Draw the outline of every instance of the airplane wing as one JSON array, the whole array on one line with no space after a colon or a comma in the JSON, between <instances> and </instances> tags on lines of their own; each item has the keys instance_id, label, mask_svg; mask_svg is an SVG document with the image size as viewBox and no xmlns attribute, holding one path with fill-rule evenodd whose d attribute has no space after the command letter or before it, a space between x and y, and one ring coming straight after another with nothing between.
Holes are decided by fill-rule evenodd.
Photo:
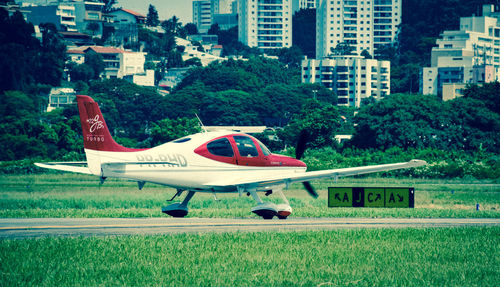
<instances>
[{"instance_id":1,"label":"airplane wing","mask_svg":"<svg viewBox=\"0 0 500 287\"><path fill-rule=\"evenodd\" d=\"M326 178L344 177L363 174L407 168L418 167L427 164L425 161L419 160L412 160L408 162L388 164L367 166L335 169L306 172L303 173L268 176L261 176L257 178L251 178L247 177L243 178L230 178L208 183L207 186L217 187L224 186L240 186L259 187L277 185L288 184L298 182L303 182L317 179Z\"/></svg>"},{"instance_id":2,"label":"airplane wing","mask_svg":"<svg viewBox=\"0 0 500 287\"><path fill-rule=\"evenodd\" d=\"M43 168L59 170L79 173L88 174L92 174L88 168L87 162L55 162L35 163L36 166ZM117 162L103 163L102 166L103 169L111 170L114 172L118 172L124 170L125 166L130 165L149 165L153 164L158 165L156 164L178 165L178 163L166 162L160 162L154 161L156 162Z\"/></svg>"},{"instance_id":3,"label":"airplane wing","mask_svg":"<svg viewBox=\"0 0 500 287\"><path fill-rule=\"evenodd\" d=\"M87 162L47 162L45 163L35 163L36 166L43 168L59 170L73 172L87 174L91 174L90 170L88 169Z\"/></svg>"}]
</instances>

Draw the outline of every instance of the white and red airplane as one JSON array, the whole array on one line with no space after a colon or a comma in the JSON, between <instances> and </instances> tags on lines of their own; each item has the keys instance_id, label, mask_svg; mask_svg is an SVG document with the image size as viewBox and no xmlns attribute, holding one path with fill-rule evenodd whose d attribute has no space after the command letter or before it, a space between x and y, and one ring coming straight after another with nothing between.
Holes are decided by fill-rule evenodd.
<instances>
[{"instance_id":1,"label":"white and red airplane","mask_svg":"<svg viewBox=\"0 0 500 287\"><path fill-rule=\"evenodd\" d=\"M175 217L185 217L188 212L188 203L196 192L217 193L235 193L251 195L257 204L251 211L265 219L271 219L275 216L284 220L291 214L292 209L282 190L289 187L290 183L302 182L310 195L316 198L318 194L308 181L323 178L333 178L422 166L427 162L419 160L412 160L408 162L306 172L306 164L300 160L305 148L307 138L303 132L296 150L296 158L279 155L271 153L268 148L257 139L246 134L231 132L204 132L191 135L148 149L132 149L121 146L113 140L97 103L88 96L78 95L77 100L83 134L86 162L67 162L35 163L40 167L87 174L98 175L102 181L108 177L114 177L137 181L141 190L146 181L176 188L177 192L170 201L185 191L189 191L183 201L162 207L162 212ZM282 205L262 201L257 192L263 192L267 195L277 193L283 200Z\"/></svg>"}]
</instances>

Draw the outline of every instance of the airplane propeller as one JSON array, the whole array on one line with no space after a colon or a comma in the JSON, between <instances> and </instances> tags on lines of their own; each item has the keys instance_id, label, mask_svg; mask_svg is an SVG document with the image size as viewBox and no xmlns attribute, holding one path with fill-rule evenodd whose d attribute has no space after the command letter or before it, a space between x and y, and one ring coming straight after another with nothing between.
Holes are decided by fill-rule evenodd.
<instances>
[{"instance_id":1,"label":"airplane propeller","mask_svg":"<svg viewBox=\"0 0 500 287\"><path fill-rule=\"evenodd\" d=\"M306 130L302 130L299 136L295 152L295 155L296 159L300 160L303 155L305 151L309 136L308 132ZM306 182L303 182L304 187L309 194L310 195L314 198L318 198L318 194L310 183L309 181L304 181Z\"/></svg>"}]
</instances>

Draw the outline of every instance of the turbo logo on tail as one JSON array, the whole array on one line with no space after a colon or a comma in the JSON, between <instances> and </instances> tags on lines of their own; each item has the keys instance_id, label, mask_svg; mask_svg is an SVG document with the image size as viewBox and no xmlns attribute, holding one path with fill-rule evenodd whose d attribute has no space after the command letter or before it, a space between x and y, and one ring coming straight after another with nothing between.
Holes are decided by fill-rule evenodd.
<instances>
[{"instance_id":1,"label":"turbo logo on tail","mask_svg":"<svg viewBox=\"0 0 500 287\"><path fill-rule=\"evenodd\" d=\"M90 125L90 133L93 133L95 130L104 128L104 126L103 121L100 121L99 119L99 115L96 115L94 119L87 119L87 121Z\"/></svg>"}]
</instances>

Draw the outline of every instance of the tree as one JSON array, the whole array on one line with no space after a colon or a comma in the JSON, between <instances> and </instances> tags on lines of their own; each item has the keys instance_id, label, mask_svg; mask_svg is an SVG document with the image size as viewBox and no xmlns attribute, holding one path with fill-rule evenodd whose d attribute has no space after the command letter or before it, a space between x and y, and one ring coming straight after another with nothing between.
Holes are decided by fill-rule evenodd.
<instances>
[{"instance_id":1,"label":"tree","mask_svg":"<svg viewBox=\"0 0 500 287\"><path fill-rule=\"evenodd\" d=\"M331 51L333 55L342 55L340 56L349 55L353 55L356 53L352 53L357 49L355 47L346 42L342 42L342 43L337 44L335 48L331 48Z\"/></svg>"},{"instance_id":2,"label":"tree","mask_svg":"<svg viewBox=\"0 0 500 287\"><path fill-rule=\"evenodd\" d=\"M397 66L391 67L391 93L400 93L405 92L414 93L418 93L419 89L419 83L421 67L417 64L412 64L410 63Z\"/></svg>"},{"instance_id":3,"label":"tree","mask_svg":"<svg viewBox=\"0 0 500 287\"><path fill-rule=\"evenodd\" d=\"M200 124L196 118L185 118L169 119L167 118L153 123L151 128L150 137L151 142L150 146L155 146L186 136L196 133L201 132Z\"/></svg>"},{"instance_id":4,"label":"tree","mask_svg":"<svg viewBox=\"0 0 500 287\"><path fill-rule=\"evenodd\" d=\"M24 90L30 85L34 83L34 79L36 72L33 68L35 62L35 58L40 48L40 42L33 36L34 32L33 25L26 23L22 14L16 10L10 17L6 10L0 8L0 92L8 90Z\"/></svg>"},{"instance_id":5,"label":"tree","mask_svg":"<svg viewBox=\"0 0 500 287\"><path fill-rule=\"evenodd\" d=\"M233 55L242 56L245 58L249 58L257 56L262 55L262 53L259 49L255 48L251 48L238 41L238 27L233 27L227 30L219 30L218 25L213 27L212 32L217 32L218 40L219 44L223 46L223 55L226 56Z\"/></svg>"},{"instance_id":6,"label":"tree","mask_svg":"<svg viewBox=\"0 0 500 287\"><path fill-rule=\"evenodd\" d=\"M187 35L194 35L198 34L198 30L196 25L193 23L187 23L184 27L184 28L186 31Z\"/></svg>"},{"instance_id":7,"label":"tree","mask_svg":"<svg viewBox=\"0 0 500 287\"><path fill-rule=\"evenodd\" d=\"M89 51L85 56L85 64L93 70L93 79L98 79L100 78L100 74L104 71L105 67L103 59L103 56L99 54L92 51Z\"/></svg>"},{"instance_id":8,"label":"tree","mask_svg":"<svg viewBox=\"0 0 500 287\"><path fill-rule=\"evenodd\" d=\"M71 81L74 82L82 81L86 83L87 83L92 79L94 79L94 69L92 69L92 67L87 64L77 64L73 62L71 62L67 66Z\"/></svg>"},{"instance_id":9,"label":"tree","mask_svg":"<svg viewBox=\"0 0 500 287\"><path fill-rule=\"evenodd\" d=\"M500 82L494 82L492 83L485 83L481 86L477 85L471 85L467 87L464 91L464 97L476 99L482 101L485 105L487 107L492 111L500 115Z\"/></svg>"},{"instance_id":10,"label":"tree","mask_svg":"<svg viewBox=\"0 0 500 287\"><path fill-rule=\"evenodd\" d=\"M168 117L167 111L172 108L165 104L166 99L157 93L155 89L146 87L141 87L127 81L119 79L111 79L102 81L92 81L89 91L89 95L93 97L99 104L102 111L105 116L107 125L113 135L137 140L139 142L145 141L148 137L148 132L152 123Z\"/></svg>"},{"instance_id":11,"label":"tree","mask_svg":"<svg viewBox=\"0 0 500 287\"><path fill-rule=\"evenodd\" d=\"M374 104L363 106L355 118L357 125L351 141L353 145L359 148L375 148L386 149L394 146L404 148L421 148L425 147L442 148L447 148L443 141L446 141L442 126L448 125L448 119L441 113L435 112L445 110L444 104L440 102L438 98L434 96L413 95L403 94L394 94L385 98Z\"/></svg>"},{"instance_id":12,"label":"tree","mask_svg":"<svg viewBox=\"0 0 500 287\"><path fill-rule=\"evenodd\" d=\"M225 90L227 91L214 92L210 93L203 98L200 113L201 118L205 124L210 125L263 125L263 119L259 116L260 112L259 109L263 109L262 104L257 95L251 95L243 91L231 90Z\"/></svg>"},{"instance_id":13,"label":"tree","mask_svg":"<svg viewBox=\"0 0 500 287\"><path fill-rule=\"evenodd\" d=\"M496 153L500 148L496 138L500 137L500 115L489 110L483 102L476 99L465 97L446 102L442 102L435 96L400 94L393 94L373 104L362 107L356 117L356 125L351 144L358 148L366 148L387 149L393 147L399 147L404 149L413 148L429 148L445 150L478 150L482 148Z\"/></svg>"},{"instance_id":14,"label":"tree","mask_svg":"<svg viewBox=\"0 0 500 287\"><path fill-rule=\"evenodd\" d=\"M154 27L158 26L160 22L158 13L155 7L151 4L150 3L148 10L147 18L146 23L147 26Z\"/></svg>"},{"instance_id":15,"label":"tree","mask_svg":"<svg viewBox=\"0 0 500 287\"><path fill-rule=\"evenodd\" d=\"M172 119L185 117L188 118L192 118L196 114L200 114L200 110L202 109L202 100L209 92L204 84L200 81L196 81L183 89L164 97L165 106L166 108L165 115Z\"/></svg>"},{"instance_id":16,"label":"tree","mask_svg":"<svg viewBox=\"0 0 500 287\"><path fill-rule=\"evenodd\" d=\"M37 102L31 96L19 91L6 91L0 98L0 113L3 119L0 123L0 147L3 151L0 155L0 160L17 160L27 157L46 156L46 151L45 147L38 137L44 131L44 126L37 120L38 110Z\"/></svg>"},{"instance_id":17,"label":"tree","mask_svg":"<svg viewBox=\"0 0 500 287\"><path fill-rule=\"evenodd\" d=\"M294 14L292 20L292 27L293 25L292 36L293 46L298 46L306 56L310 58L315 58L316 50L315 52L316 36L316 9L301 9Z\"/></svg>"},{"instance_id":18,"label":"tree","mask_svg":"<svg viewBox=\"0 0 500 287\"><path fill-rule=\"evenodd\" d=\"M458 98L449 102L450 108L450 117L452 117L452 124L450 132L453 132L453 137L450 136L450 147L460 150L487 151L497 153L500 151L500 143L498 140L500 137L500 114L496 113L490 109L491 107L481 100L470 97Z\"/></svg>"},{"instance_id":19,"label":"tree","mask_svg":"<svg viewBox=\"0 0 500 287\"><path fill-rule=\"evenodd\" d=\"M36 59L36 71L35 78L38 83L48 84L54 86L59 86L61 81L64 69L66 57L66 47L61 36L58 32L54 24L51 23L39 24L42 35L41 51Z\"/></svg>"},{"instance_id":20,"label":"tree","mask_svg":"<svg viewBox=\"0 0 500 287\"><path fill-rule=\"evenodd\" d=\"M311 147L316 148L333 145L336 131L340 128L340 117L337 109L335 106L321 103L314 99L310 99L304 103L300 112L294 116L292 120L278 135L288 146L295 146L299 138L299 134L303 131L307 132L308 138L308 146Z\"/></svg>"},{"instance_id":21,"label":"tree","mask_svg":"<svg viewBox=\"0 0 500 287\"><path fill-rule=\"evenodd\" d=\"M367 50L363 50L360 55L361 56L365 58L366 59L372 59L372 57L368 51Z\"/></svg>"},{"instance_id":22,"label":"tree","mask_svg":"<svg viewBox=\"0 0 500 287\"><path fill-rule=\"evenodd\" d=\"M286 66L290 67L297 68L301 67L301 63L304 56L302 53L301 49L297 46L293 46L289 48L284 48L278 49L273 52L276 56L278 56L279 61L285 64Z\"/></svg>"},{"instance_id":23,"label":"tree","mask_svg":"<svg viewBox=\"0 0 500 287\"><path fill-rule=\"evenodd\" d=\"M99 1L105 4L103 8L102 12L107 13L111 12L115 9L111 6L113 6L119 1L115 0L101 0Z\"/></svg>"},{"instance_id":24,"label":"tree","mask_svg":"<svg viewBox=\"0 0 500 287\"><path fill-rule=\"evenodd\" d=\"M87 29L88 30L92 32L92 35L95 35L100 29L100 25L98 23L94 22L89 22L91 23L88 23L86 27Z\"/></svg>"},{"instance_id":25,"label":"tree","mask_svg":"<svg viewBox=\"0 0 500 287\"><path fill-rule=\"evenodd\" d=\"M173 50L167 54L167 68L182 67L184 66L184 62L182 58L182 54L180 52Z\"/></svg>"},{"instance_id":26,"label":"tree","mask_svg":"<svg viewBox=\"0 0 500 287\"><path fill-rule=\"evenodd\" d=\"M167 34L177 35L180 31L182 27L182 24L176 16L173 16L173 17L163 22L162 23L161 25Z\"/></svg>"},{"instance_id":27,"label":"tree","mask_svg":"<svg viewBox=\"0 0 500 287\"><path fill-rule=\"evenodd\" d=\"M217 35L219 34L221 30L218 24L219 23L215 23L213 24L212 24L207 33L211 35Z\"/></svg>"}]
</instances>

